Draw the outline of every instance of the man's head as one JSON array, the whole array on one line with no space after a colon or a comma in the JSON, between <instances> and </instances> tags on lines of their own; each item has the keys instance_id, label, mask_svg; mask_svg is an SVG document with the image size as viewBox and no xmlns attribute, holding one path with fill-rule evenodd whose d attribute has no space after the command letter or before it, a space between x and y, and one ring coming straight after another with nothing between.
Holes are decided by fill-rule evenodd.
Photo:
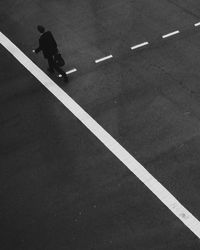
<instances>
[{"instance_id":1,"label":"man's head","mask_svg":"<svg viewBox=\"0 0 200 250\"><path fill-rule=\"evenodd\" d=\"M40 33L44 33L45 32L45 28L43 26L39 25L38 24L37 28Z\"/></svg>"}]
</instances>

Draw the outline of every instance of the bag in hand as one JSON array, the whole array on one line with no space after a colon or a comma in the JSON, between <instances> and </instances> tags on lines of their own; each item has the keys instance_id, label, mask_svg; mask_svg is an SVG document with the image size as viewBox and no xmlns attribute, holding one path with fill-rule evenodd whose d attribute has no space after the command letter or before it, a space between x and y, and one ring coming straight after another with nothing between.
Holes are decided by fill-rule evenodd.
<instances>
[{"instance_id":1,"label":"bag in hand","mask_svg":"<svg viewBox=\"0 0 200 250\"><path fill-rule=\"evenodd\" d=\"M54 60L55 64L59 66L60 67L64 66L65 64L65 62L60 53L56 53L54 56Z\"/></svg>"}]
</instances>

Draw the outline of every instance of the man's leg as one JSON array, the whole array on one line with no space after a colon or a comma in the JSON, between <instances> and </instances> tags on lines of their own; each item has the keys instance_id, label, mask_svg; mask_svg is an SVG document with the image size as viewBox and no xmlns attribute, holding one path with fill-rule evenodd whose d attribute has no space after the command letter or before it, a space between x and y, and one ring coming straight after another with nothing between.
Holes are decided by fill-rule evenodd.
<instances>
[{"instance_id":1,"label":"man's leg","mask_svg":"<svg viewBox=\"0 0 200 250\"><path fill-rule=\"evenodd\" d=\"M48 70L50 73L54 73L54 63L53 56L50 56L47 58L49 67Z\"/></svg>"}]
</instances>

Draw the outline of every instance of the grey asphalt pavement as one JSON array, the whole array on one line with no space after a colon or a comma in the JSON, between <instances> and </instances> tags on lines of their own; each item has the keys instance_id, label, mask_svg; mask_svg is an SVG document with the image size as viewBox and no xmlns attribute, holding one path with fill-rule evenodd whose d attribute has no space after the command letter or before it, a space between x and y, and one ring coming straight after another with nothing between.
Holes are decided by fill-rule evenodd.
<instances>
[{"instance_id":1,"label":"grey asphalt pavement","mask_svg":"<svg viewBox=\"0 0 200 250\"><path fill-rule=\"evenodd\" d=\"M200 216L200 171L199 166L200 154L200 29L193 24L200 22L200 5L198 0L121 0L49 1L1 0L0 5L0 30L14 42L33 61L46 72L46 62L41 55L36 55L31 52L38 44L37 24L42 24L53 32L59 45L60 50L67 62L65 69L77 68L78 72L71 74L67 84L55 76L51 76L54 81L81 106L124 147L199 220ZM0 46L0 172L0 249L5 250L126 250L200 250L200 240L153 195L102 143L53 96L4 48ZM149 46L133 51L129 47L149 40ZM94 60L111 54L114 58L96 65ZM163 40L161 36L179 29L181 34Z\"/></svg>"}]
</instances>

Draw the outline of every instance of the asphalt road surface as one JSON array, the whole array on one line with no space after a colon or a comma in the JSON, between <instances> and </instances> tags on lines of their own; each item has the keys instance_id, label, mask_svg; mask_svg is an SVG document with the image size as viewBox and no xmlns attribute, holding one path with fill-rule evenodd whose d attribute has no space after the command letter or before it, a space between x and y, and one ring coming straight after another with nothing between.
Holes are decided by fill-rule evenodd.
<instances>
[{"instance_id":1,"label":"asphalt road surface","mask_svg":"<svg viewBox=\"0 0 200 250\"><path fill-rule=\"evenodd\" d=\"M41 55L36 55L31 52L38 44L38 33L35 27L40 23L53 32L63 56L66 60L65 71L76 68L77 72L70 74L68 84L54 74L51 79L68 94L134 157L186 208L200 221L200 57L200 26L194 26L200 19L200 3L196 0L78 0L61 0L0 0L0 30L46 73L46 62ZM60 102L0 44L0 240L0 250L162 250L200 250L200 240L122 163ZM114 57L97 64L93 61L109 55ZM149 44L135 50L130 47L147 41ZM180 32L165 39L161 36L178 30Z\"/></svg>"}]
</instances>

